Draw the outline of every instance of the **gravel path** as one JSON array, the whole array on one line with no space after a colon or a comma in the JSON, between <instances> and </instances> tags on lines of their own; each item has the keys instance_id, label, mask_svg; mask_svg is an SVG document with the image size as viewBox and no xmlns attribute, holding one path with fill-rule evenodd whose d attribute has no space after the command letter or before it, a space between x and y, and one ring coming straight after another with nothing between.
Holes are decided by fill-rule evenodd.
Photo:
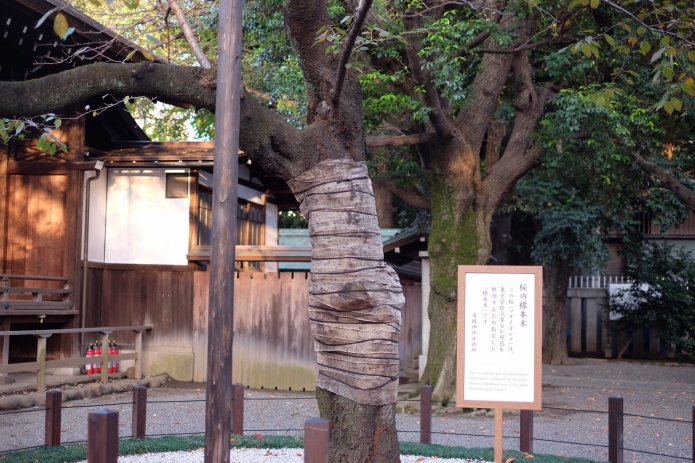
<instances>
[{"instance_id":1,"label":"gravel path","mask_svg":"<svg viewBox=\"0 0 695 463\"><path fill-rule=\"evenodd\" d=\"M598 362L591 364L544 368L543 411L534 413L534 452L579 457L607 462L607 415L608 397L614 395L623 396L625 413L639 416L625 416L625 448L677 456L681 458L667 458L629 451L625 451L625 461L635 463L669 463L692 460L692 411L695 404L695 367L645 365L634 362ZM300 435L305 418L319 416L313 393L246 390L244 428L247 435ZM204 389L175 386L148 390L147 435L200 433L204 431ZM62 418L62 442L83 441L87 438L86 420L90 410L106 406L119 411L119 434L124 437L131 434L131 392L65 403ZM491 416L469 416L458 414L434 415L432 422L432 443L470 447L491 447L494 422ZM0 414L0 449L8 450L42 445L44 436L44 412L41 408L21 413ZM397 425L400 441L419 441L419 414L397 414ZM508 449L518 449L519 419L517 412L505 413L504 432L504 446ZM572 443L550 443L540 439L560 440ZM664 421L651 418L673 419L679 421ZM575 409L585 411L581 412L561 409Z\"/></svg>"}]
</instances>

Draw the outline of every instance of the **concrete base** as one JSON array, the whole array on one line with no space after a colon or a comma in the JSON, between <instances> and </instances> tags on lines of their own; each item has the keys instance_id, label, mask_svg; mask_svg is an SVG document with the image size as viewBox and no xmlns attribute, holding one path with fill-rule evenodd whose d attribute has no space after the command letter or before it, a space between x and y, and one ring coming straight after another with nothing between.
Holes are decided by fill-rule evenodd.
<instances>
[{"instance_id":1,"label":"concrete base","mask_svg":"<svg viewBox=\"0 0 695 463\"><path fill-rule=\"evenodd\" d=\"M73 367L69 367L65 368L61 368L47 369L45 373L51 375L66 376L77 376L81 374L79 368Z\"/></svg>"},{"instance_id":2,"label":"concrete base","mask_svg":"<svg viewBox=\"0 0 695 463\"><path fill-rule=\"evenodd\" d=\"M427 362L427 355L420 355L418 358L419 374L419 378L421 378L424 372Z\"/></svg>"},{"instance_id":3,"label":"concrete base","mask_svg":"<svg viewBox=\"0 0 695 463\"><path fill-rule=\"evenodd\" d=\"M142 374L146 376L151 375L161 375L165 374L173 379L190 383L193 379L193 374L194 356L192 352L172 352L148 350L143 352Z\"/></svg>"},{"instance_id":4,"label":"concrete base","mask_svg":"<svg viewBox=\"0 0 695 463\"><path fill-rule=\"evenodd\" d=\"M0 375L0 384L4 385L7 384L11 384L15 383L15 378L5 375Z\"/></svg>"}]
</instances>

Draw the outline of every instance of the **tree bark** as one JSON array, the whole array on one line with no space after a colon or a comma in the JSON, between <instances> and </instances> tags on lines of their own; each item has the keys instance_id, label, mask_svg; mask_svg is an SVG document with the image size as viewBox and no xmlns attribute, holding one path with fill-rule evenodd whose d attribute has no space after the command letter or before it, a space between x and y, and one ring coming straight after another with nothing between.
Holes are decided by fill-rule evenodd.
<instances>
[{"instance_id":1,"label":"tree bark","mask_svg":"<svg viewBox=\"0 0 695 463\"><path fill-rule=\"evenodd\" d=\"M331 420L330 462L337 463L369 462L374 463L394 463L399 461L400 455L395 426L395 406L399 381L399 360L398 343L401 326L401 309L405 301L397 275L383 260L383 248L371 183L367 175L366 163L345 158L324 160L288 183L300 203L300 211L308 219L312 250L311 272L309 279L309 315L317 353L319 400L322 417Z\"/></svg>"},{"instance_id":2,"label":"tree bark","mask_svg":"<svg viewBox=\"0 0 695 463\"><path fill-rule=\"evenodd\" d=\"M478 164L464 161L466 156L460 155L446 167L435 169L432 179L432 225L428 245L431 268L429 313L431 329L427 365L421 379L421 384L432 384L433 396L438 400L453 399L455 395L456 363L457 289L457 265L485 265L491 253L490 226L491 217L480 204L485 204L485 198L479 187L480 175Z\"/></svg>"},{"instance_id":3,"label":"tree bark","mask_svg":"<svg viewBox=\"0 0 695 463\"><path fill-rule=\"evenodd\" d=\"M334 463L394 463L400 461L400 449L395 424L395 403L378 406L363 405L336 394L327 391L319 387L317 391L317 397L320 413L322 417L329 420L330 439L329 446L329 462Z\"/></svg>"},{"instance_id":4,"label":"tree bark","mask_svg":"<svg viewBox=\"0 0 695 463\"><path fill-rule=\"evenodd\" d=\"M560 264L552 266L546 266L543 273L546 296L547 320L543 346L543 364L561 365L569 363L567 349L567 312L566 305L569 282L572 271L572 266Z\"/></svg>"}]
</instances>

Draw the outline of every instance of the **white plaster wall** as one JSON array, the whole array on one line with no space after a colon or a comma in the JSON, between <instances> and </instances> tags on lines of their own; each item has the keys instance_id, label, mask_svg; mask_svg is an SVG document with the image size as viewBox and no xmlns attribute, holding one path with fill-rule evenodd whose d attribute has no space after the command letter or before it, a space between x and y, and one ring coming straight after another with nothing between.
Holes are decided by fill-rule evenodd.
<instances>
[{"instance_id":1,"label":"white plaster wall","mask_svg":"<svg viewBox=\"0 0 695 463\"><path fill-rule=\"evenodd\" d=\"M261 205L265 205L266 201L266 198L264 193L254 189L247 187L243 185L238 185L238 198Z\"/></svg>"},{"instance_id":2,"label":"white plaster wall","mask_svg":"<svg viewBox=\"0 0 695 463\"><path fill-rule=\"evenodd\" d=\"M271 203L266 203L265 212L265 246L278 246L278 206ZM266 262L264 268L266 272L278 272L278 262Z\"/></svg>"},{"instance_id":3,"label":"white plaster wall","mask_svg":"<svg viewBox=\"0 0 695 463\"><path fill-rule=\"evenodd\" d=\"M105 233L106 211L106 198L108 169L104 168L101 173L99 178L91 182L89 207L90 207L88 247L88 258L90 262L104 262L105 256ZM85 172L85 188L87 179L95 176L95 172ZM81 258L84 259L84 240L81 244ZM85 229L84 222L86 218L84 213L82 226L83 234ZM84 200L86 203L86 195L83 195ZM83 203L83 208L86 207Z\"/></svg>"},{"instance_id":4,"label":"white plaster wall","mask_svg":"<svg viewBox=\"0 0 695 463\"><path fill-rule=\"evenodd\" d=\"M152 264L171 265L187 265L189 225L189 198L165 198L166 176L166 169L129 169L115 168L109 170L107 186L105 252L105 262L110 263Z\"/></svg>"}]
</instances>

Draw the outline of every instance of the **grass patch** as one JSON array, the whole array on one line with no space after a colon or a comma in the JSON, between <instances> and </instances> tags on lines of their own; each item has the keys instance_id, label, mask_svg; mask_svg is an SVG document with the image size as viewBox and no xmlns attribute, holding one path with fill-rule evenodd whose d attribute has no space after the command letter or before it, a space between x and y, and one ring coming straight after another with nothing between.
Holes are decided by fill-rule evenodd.
<instances>
[{"instance_id":1,"label":"grass patch","mask_svg":"<svg viewBox=\"0 0 695 463\"><path fill-rule=\"evenodd\" d=\"M202 449L205 441L203 436L167 436L141 440L132 438L123 439L119 441L119 456L150 453L184 451ZM86 444L69 444L61 447L41 448L0 454L0 463L60 463L87 460ZM463 458L493 461L493 448L470 448L402 442L400 451L405 455L419 455L443 458ZM303 439L299 436L266 436L260 439L254 436L234 436L230 444L232 448L303 448ZM514 457L518 463L525 461L537 463L597 463L589 460L548 455L534 455L534 459L526 459L522 453L514 451L506 451L503 459Z\"/></svg>"}]
</instances>

